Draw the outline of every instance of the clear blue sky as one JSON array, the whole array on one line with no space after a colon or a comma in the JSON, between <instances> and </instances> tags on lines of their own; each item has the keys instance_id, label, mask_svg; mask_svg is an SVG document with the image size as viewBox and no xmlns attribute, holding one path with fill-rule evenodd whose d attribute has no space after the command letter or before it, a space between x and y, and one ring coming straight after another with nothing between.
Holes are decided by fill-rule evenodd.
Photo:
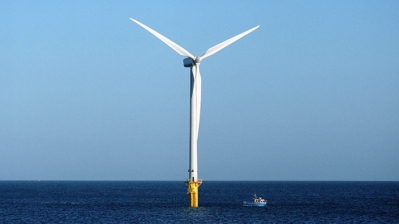
<instances>
[{"instance_id":1,"label":"clear blue sky","mask_svg":"<svg viewBox=\"0 0 399 224\"><path fill-rule=\"evenodd\" d=\"M135 18L169 38L195 55L201 55L209 48L256 25L262 25L259 29L205 60L201 64L202 86L202 112L198 146L199 179L210 180L399 180L399 1L266 1L253 1L129 1L0 1L0 180L183 180L188 177L189 117L189 69L183 67L182 57L129 19Z\"/></svg>"}]
</instances>

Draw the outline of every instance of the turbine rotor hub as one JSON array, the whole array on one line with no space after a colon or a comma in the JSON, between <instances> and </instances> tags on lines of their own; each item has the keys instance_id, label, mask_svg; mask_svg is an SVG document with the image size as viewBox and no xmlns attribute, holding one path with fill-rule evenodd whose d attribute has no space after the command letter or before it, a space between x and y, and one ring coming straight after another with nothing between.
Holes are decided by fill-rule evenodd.
<instances>
[{"instance_id":1,"label":"turbine rotor hub","mask_svg":"<svg viewBox=\"0 0 399 224\"><path fill-rule=\"evenodd\" d=\"M195 57L195 63L197 64L201 63L202 59L201 57Z\"/></svg>"}]
</instances>

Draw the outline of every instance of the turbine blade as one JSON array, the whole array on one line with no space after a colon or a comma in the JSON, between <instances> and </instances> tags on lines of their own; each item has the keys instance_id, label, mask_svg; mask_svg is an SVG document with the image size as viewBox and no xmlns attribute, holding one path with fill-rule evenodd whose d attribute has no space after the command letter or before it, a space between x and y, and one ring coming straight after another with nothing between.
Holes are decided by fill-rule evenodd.
<instances>
[{"instance_id":1,"label":"turbine blade","mask_svg":"<svg viewBox=\"0 0 399 224\"><path fill-rule=\"evenodd\" d=\"M178 53L183 56L192 58L194 61L195 57L186 50L172 41L167 38L154 30L145 25L138 21L134 19L130 18L130 20L131 20L139 25L151 33L162 41Z\"/></svg>"},{"instance_id":2,"label":"turbine blade","mask_svg":"<svg viewBox=\"0 0 399 224\"><path fill-rule=\"evenodd\" d=\"M202 82L200 73L199 69L199 65L196 66L197 70L196 75L196 81L195 79L197 90L197 138L198 140L199 127L200 123L200 119L201 103L201 90L202 86L201 82Z\"/></svg>"},{"instance_id":3,"label":"turbine blade","mask_svg":"<svg viewBox=\"0 0 399 224\"><path fill-rule=\"evenodd\" d=\"M199 69L199 64L197 64L191 67L192 71L194 80L193 89L193 99L192 103L196 104L195 105L195 116L194 114L195 122L195 137L197 141L198 139L199 127L200 121L201 101L201 77Z\"/></svg>"},{"instance_id":4,"label":"turbine blade","mask_svg":"<svg viewBox=\"0 0 399 224\"><path fill-rule=\"evenodd\" d=\"M255 30L261 26L259 25L255 27L244 32L229 39L210 48L200 57L201 59L201 60L214 54L231 44L241 38Z\"/></svg>"}]
</instances>

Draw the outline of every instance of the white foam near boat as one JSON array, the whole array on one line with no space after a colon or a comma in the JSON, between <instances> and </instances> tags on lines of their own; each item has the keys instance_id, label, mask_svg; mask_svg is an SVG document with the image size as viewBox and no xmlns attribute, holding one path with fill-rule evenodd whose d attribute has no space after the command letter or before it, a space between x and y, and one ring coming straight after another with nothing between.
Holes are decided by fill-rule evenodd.
<instances>
[{"instance_id":1,"label":"white foam near boat","mask_svg":"<svg viewBox=\"0 0 399 224\"><path fill-rule=\"evenodd\" d=\"M243 206L249 206L262 207L266 205L267 204L267 200L263 199L264 198L258 197L255 193L254 196L253 201L245 201L243 202Z\"/></svg>"}]
</instances>

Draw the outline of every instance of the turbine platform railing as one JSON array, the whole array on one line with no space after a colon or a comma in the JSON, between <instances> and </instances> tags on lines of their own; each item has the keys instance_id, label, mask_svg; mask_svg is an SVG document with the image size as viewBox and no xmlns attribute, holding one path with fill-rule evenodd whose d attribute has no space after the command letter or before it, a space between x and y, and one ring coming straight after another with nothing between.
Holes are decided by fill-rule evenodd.
<instances>
[{"instance_id":1,"label":"turbine platform railing","mask_svg":"<svg viewBox=\"0 0 399 224\"><path fill-rule=\"evenodd\" d=\"M195 179L197 180L193 179L195 180L189 179L185 179L184 182L185 183L187 184L191 182L196 182L200 184L202 183L202 179Z\"/></svg>"}]
</instances>

